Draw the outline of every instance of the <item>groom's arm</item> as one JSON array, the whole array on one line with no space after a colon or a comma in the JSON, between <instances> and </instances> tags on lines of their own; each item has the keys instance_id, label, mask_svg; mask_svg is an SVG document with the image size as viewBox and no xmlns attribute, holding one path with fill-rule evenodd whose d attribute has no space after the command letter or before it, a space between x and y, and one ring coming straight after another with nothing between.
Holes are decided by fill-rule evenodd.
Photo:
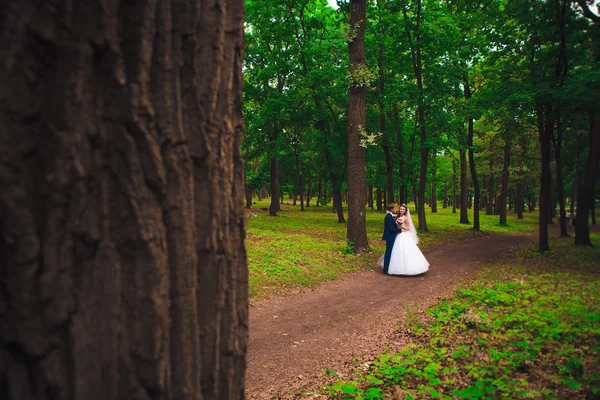
<instances>
[{"instance_id":1,"label":"groom's arm","mask_svg":"<svg viewBox=\"0 0 600 400\"><path fill-rule=\"evenodd\" d=\"M386 222L388 229L392 232L397 233L401 233L402 231L395 222L393 217L386 217Z\"/></svg>"}]
</instances>

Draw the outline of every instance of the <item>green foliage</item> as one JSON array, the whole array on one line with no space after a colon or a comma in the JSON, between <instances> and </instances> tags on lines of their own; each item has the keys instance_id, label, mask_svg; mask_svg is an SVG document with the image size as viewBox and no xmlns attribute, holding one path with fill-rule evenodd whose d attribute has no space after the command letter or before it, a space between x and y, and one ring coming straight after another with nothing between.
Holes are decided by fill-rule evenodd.
<instances>
[{"instance_id":1,"label":"green foliage","mask_svg":"<svg viewBox=\"0 0 600 400\"><path fill-rule=\"evenodd\" d=\"M365 65L359 64L351 67L348 74L349 79L351 87L365 87L370 85L372 81L376 80L376 74L372 71Z\"/></svg>"},{"instance_id":2,"label":"green foliage","mask_svg":"<svg viewBox=\"0 0 600 400\"><path fill-rule=\"evenodd\" d=\"M396 354L383 353L370 363L367 369L358 369L350 381L337 380L326 388L327 396L334 398L379 399L395 397L419 399L423 398L466 399L506 398L596 398L600 393L600 312L597 307L600 301L600 234L593 237L595 248L574 248L570 240L553 239L552 247L557 251L551 256L539 254L533 247L524 251L510 264L494 265L474 283L460 289L451 297L440 301L419 318L407 318L406 327L413 342Z\"/></svg>"}]
</instances>

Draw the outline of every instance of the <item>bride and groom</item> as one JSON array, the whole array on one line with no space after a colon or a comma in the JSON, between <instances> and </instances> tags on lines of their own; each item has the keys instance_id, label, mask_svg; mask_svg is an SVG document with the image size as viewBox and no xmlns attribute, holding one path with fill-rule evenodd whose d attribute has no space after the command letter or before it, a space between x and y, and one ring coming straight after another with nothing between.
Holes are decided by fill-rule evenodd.
<instances>
[{"instance_id":1,"label":"bride and groom","mask_svg":"<svg viewBox=\"0 0 600 400\"><path fill-rule=\"evenodd\" d=\"M417 233L411 218L410 213L406 205L402 203L398 208L395 203L391 203L388 207L384 221L384 231L382 239L386 241L386 249L385 254L379 259L379 265L383 267L383 273L391 275L416 275L424 273L428 270L430 265L420 250L417 245L418 241Z\"/></svg>"}]
</instances>

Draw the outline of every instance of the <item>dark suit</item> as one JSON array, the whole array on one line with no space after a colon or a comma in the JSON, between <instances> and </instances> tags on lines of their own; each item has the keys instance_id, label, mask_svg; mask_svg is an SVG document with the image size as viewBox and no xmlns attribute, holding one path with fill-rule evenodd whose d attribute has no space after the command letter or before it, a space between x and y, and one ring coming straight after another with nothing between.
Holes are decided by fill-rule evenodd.
<instances>
[{"instance_id":1,"label":"dark suit","mask_svg":"<svg viewBox=\"0 0 600 400\"><path fill-rule=\"evenodd\" d=\"M388 272L391 256L392 249L397 235L403 231L398 226L392 214L387 213L384 219L384 230L383 235L381 239L386 241L386 249L384 258L384 262L383 273L387 274Z\"/></svg>"}]
</instances>

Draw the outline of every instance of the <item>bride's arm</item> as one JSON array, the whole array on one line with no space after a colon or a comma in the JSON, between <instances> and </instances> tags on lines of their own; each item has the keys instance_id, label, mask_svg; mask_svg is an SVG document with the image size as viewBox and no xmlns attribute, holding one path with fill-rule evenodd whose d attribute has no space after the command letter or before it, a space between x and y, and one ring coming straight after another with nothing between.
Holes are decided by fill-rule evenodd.
<instances>
[{"instance_id":1,"label":"bride's arm","mask_svg":"<svg viewBox=\"0 0 600 400\"><path fill-rule=\"evenodd\" d=\"M408 232L410 229L410 220L407 218L405 218L405 221L404 221L406 225L407 226L402 228L403 232Z\"/></svg>"}]
</instances>

